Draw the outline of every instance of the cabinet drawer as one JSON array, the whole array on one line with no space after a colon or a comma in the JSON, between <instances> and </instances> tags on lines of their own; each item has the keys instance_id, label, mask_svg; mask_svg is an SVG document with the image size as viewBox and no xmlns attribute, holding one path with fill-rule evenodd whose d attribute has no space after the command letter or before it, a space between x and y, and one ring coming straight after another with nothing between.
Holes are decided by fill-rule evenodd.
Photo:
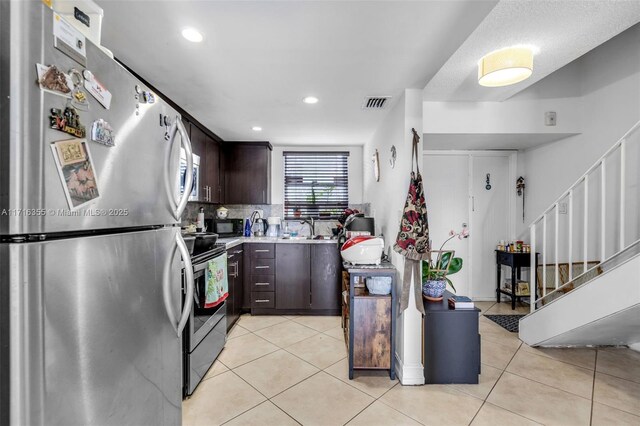
<instances>
[{"instance_id":1,"label":"cabinet drawer","mask_svg":"<svg viewBox=\"0 0 640 426\"><path fill-rule=\"evenodd\" d=\"M269 308L275 308L275 292L252 292L252 300L251 305L252 309Z\"/></svg>"},{"instance_id":2,"label":"cabinet drawer","mask_svg":"<svg viewBox=\"0 0 640 426\"><path fill-rule=\"evenodd\" d=\"M274 259L255 259L255 258L251 260L251 271L252 275L271 275L275 273L275 263Z\"/></svg>"},{"instance_id":3,"label":"cabinet drawer","mask_svg":"<svg viewBox=\"0 0 640 426\"><path fill-rule=\"evenodd\" d=\"M252 259L273 259L275 254L275 244L261 243L259 244L252 244L250 247L250 254Z\"/></svg>"},{"instance_id":4,"label":"cabinet drawer","mask_svg":"<svg viewBox=\"0 0 640 426\"><path fill-rule=\"evenodd\" d=\"M270 292L275 291L275 277L273 274L265 275L256 275L252 275L250 280L251 284L251 290L254 292Z\"/></svg>"}]
</instances>

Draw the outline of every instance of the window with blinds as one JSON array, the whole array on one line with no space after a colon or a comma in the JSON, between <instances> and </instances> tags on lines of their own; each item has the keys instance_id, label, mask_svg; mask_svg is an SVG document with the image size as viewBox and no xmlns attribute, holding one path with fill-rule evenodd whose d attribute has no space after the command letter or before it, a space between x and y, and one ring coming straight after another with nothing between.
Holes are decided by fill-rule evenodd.
<instances>
[{"instance_id":1,"label":"window with blinds","mask_svg":"<svg viewBox=\"0 0 640 426\"><path fill-rule=\"evenodd\" d=\"M326 219L338 218L348 206L348 162L349 152L320 152L298 151L284 151L284 214L286 218L307 217Z\"/></svg>"}]
</instances>

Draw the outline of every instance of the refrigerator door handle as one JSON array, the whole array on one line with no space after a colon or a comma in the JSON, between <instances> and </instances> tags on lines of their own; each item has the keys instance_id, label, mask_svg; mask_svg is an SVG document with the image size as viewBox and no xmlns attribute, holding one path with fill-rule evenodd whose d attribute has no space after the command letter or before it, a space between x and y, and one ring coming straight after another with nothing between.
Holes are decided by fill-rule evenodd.
<instances>
[{"instance_id":1,"label":"refrigerator door handle","mask_svg":"<svg viewBox=\"0 0 640 426\"><path fill-rule=\"evenodd\" d=\"M179 201L175 207L174 215L176 220L180 220L182 214L186 206L192 191L193 181L193 173L194 167L192 146L190 140L179 115L177 115L169 132L169 153L171 152L177 134L179 133L181 137L181 143L184 147L187 163L187 167L185 176L184 191ZM172 204L176 204L172 194L170 179L165 179L167 186L169 197Z\"/></svg>"},{"instance_id":2,"label":"refrigerator door handle","mask_svg":"<svg viewBox=\"0 0 640 426\"><path fill-rule=\"evenodd\" d=\"M190 316L193 305L194 291L195 282L194 284L193 268L189 252L187 246L179 232L176 236L177 246L181 254L185 267L184 266L185 276L185 284L187 291L185 298L185 302L181 316L177 328L177 336L180 337Z\"/></svg>"}]
</instances>

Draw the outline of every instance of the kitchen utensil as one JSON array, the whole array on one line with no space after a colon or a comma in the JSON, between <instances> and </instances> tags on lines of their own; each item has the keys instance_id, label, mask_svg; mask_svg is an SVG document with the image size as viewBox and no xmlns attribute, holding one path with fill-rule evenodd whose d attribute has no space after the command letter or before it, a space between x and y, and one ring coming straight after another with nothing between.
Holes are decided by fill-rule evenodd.
<instances>
[{"instance_id":1,"label":"kitchen utensil","mask_svg":"<svg viewBox=\"0 0 640 426\"><path fill-rule=\"evenodd\" d=\"M384 249L384 242L382 238L370 236L357 236L346 241L341 248L341 255L344 260L353 264L372 264L379 265L381 261L381 257Z\"/></svg>"}]
</instances>

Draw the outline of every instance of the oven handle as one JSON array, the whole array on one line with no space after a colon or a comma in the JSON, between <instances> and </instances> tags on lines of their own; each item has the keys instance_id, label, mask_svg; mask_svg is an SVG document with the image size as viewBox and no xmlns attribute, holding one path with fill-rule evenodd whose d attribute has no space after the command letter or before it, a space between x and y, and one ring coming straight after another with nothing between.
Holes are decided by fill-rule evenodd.
<instances>
[{"instance_id":1,"label":"oven handle","mask_svg":"<svg viewBox=\"0 0 640 426\"><path fill-rule=\"evenodd\" d=\"M193 268L190 257L189 251L179 231L176 235L176 241L179 252L180 251L185 267L185 284L187 292L185 298L185 303L177 328L177 336L180 337L185 327L190 315L193 305L194 290L195 282L194 284Z\"/></svg>"}]
</instances>

